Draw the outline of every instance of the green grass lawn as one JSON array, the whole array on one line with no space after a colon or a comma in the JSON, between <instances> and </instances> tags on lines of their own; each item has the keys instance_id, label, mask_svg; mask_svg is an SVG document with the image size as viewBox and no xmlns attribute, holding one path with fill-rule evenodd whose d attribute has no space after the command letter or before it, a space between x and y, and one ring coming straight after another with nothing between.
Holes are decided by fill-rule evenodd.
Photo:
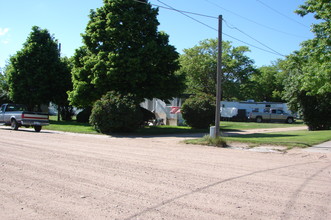
<instances>
[{"instance_id":1,"label":"green grass lawn","mask_svg":"<svg viewBox=\"0 0 331 220\"><path fill-rule=\"evenodd\" d=\"M67 132L82 133L97 134L98 132L94 130L94 128L87 123L79 123L75 121L58 121L51 118L50 121L50 125L48 126L43 127L44 130L54 130Z\"/></svg>"},{"instance_id":2,"label":"green grass lawn","mask_svg":"<svg viewBox=\"0 0 331 220\"><path fill-rule=\"evenodd\" d=\"M150 127L146 127L138 129L134 134L141 135L153 135L172 134L195 133L209 133L209 129L195 129L185 126L154 126ZM293 124L277 123L266 123L244 122L235 122L221 121L220 126L220 130L241 130L256 129L269 128L290 127L297 126L301 126L304 124L301 122L297 122ZM57 116L50 116L50 125L42 128L48 130L55 130L71 132L82 133L98 133L87 123L79 123L75 121L57 121Z\"/></svg>"},{"instance_id":3,"label":"green grass lawn","mask_svg":"<svg viewBox=\"0 0 331 220\"><path fill-rule=\"evenodd\" d=\"M298 121L292 124L282 123L266 123L246 122L234 122L226 121L222 121L221 120L220 125L221 130L244 130L255 129L274 128L294 127L295 127L304 125L302 121Z\"/></svg>"},{"instance_id":4,"label":"green grass lawn","mask_svg":"<svg viewBox=\"0 0 331 220\"><path fill-rule=\"evenodd\" d=\"M224 141L231 142L241 142L250 143L250 145L258 145L267 144L288 146L289 148L294 147L305 147L314 145L326 141L331 140L331 131L310 131L305 130L301 131L280 132L260 134L254 134L242 135L234 137L226 137ZM152 126L138 129L135 133L130 133L130 135L138 135L142 136L151 135L180 134L191 133L204 133L209 134L209 129L194 129L184 126ZM221 130L226 131L247 130L251 129L272 128L302 126L303 122L297 122L293 124L277 123L266 123L244 122L235 122L221 121L220 126ZM98 134L88 123L79 123L75 121L63 122L65 121L57 121L55 116L50 118L50 125L43 128L46 130L55 130L67 132ZM189 140L186 142L197 144L205 144L204 139L197 139L193 140Z\"/></svg>"},{"instance_id":5,"label":"green grass lawn","mask_svg":"<svg viewBox=\"0 0 331 220\"><path fill-rule=\"evenodd\" d=\"M331 130L323 131L313 131L303 130L301 131L296 131L278 132L259 134L253 134L243 135L236 137L228 137L224 139L229 142L233 141L234 142L246 142L260 145L263 144L279 145L291 147L307 147L327 141L331 140Z\"/></svg>"},{"instance_id":6,"label":"green grass lawn","mask_svg":"<svg viewBox=\"0 0 331 220\"><path fill-rule=\"evenodd\" d=\"M258 134L252 134L240 135L233 137L222 137L228 143L235 142L248 143L251 147L262 145L274 145L287 146L289 149L295 147L308 147L327 141L331 140L331 130L323 131L313 131L303 130L301 131L297 131L277 132ZM208 139L204 138L194 139L185 141L186 143L195 144L209 145Z\"/></svg>"}]
</instances>

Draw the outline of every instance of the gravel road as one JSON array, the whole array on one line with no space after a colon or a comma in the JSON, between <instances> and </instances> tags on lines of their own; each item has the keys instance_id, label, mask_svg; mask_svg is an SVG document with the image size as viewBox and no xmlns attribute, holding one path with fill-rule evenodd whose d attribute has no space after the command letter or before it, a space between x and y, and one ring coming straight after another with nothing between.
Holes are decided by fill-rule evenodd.
<instances>
[{"instance_id":1,"label":"gravel road","mask_svg":"<svg viewBox=\"0 0 331 220\"><path fill-rule=\"evenodd\" d=\"M45 131L38 133L27 130L12 131L6 128L0 128L0 220L21 219L94 219L178 219L182 220L223 219L331 219L331 154L326 154L293 150L286 153L266 153L191 145L178 143L186 137L113 137L97 135L86 135Z\"/></svg>"}]
</instances>

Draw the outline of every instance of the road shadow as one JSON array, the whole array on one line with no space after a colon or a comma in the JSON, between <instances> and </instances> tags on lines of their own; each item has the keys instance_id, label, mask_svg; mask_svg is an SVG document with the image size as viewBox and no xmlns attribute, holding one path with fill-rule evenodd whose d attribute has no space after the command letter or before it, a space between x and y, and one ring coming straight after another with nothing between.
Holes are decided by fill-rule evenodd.
<instances>
[{"instance_id":1,"label":"road shadow","mask_svg":"<svg viewBox=\"0 0 331 220\"><path fill-rule=\"evenodd\" d=\"M239 137L243 139L254 138L267 138L284 137L294 137L299 135L291 134L284 134L266 133L241 133L225 132L224 135L230 137Z\"/></svg>"},{"instance_id":2,"label":"road shadow","mask_svg":"<svg viewBox=\"0 0 331 220\"><path fill-rule=\"evenodd\" d=\"M16 132L20 132L35 133L53 133L49 130L41 130L40 132L36 132L33 128L19 128L18 130L14 130L9 127L3 126L2 127L1 125L0 130L4 130Z\"/></svg>"}]
</instances>

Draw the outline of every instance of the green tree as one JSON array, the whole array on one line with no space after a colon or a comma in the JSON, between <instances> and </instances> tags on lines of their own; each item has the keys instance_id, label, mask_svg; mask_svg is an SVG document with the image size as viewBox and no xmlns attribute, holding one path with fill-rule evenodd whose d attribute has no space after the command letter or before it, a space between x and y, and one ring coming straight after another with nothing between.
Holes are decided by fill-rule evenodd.
<instances>
[{"instance_id":1,"label":"green tree","mask_svg":"<svg viewBox=\"0 0 331 220\"><path fill-rule=\"evenodd\" d=\"M42 29L36 26L32 27L32 31L23 45L23 48L10 58L10 62L6 72L6 76L9 88L9 96L14 102L27 104L27 108L31 110L36 107L40 107L41 104L48 104L49 102L54 100L54 96L59 93L59 88L62 82L61 76L57 75L61 72L61 62L59 56L59 52L56 40L50 34L47 29Z\"/></svg>"},{"instance_id":2,"label":"green tree","mask_svg":"<svg viewBox=\"0 0 331 220\"><path fill-rule=\"evenodd\" d=\"M168 40L168 35L162 32L156 31L159 24L157 19L158 9L153 8L147 2L147 0L142 0L145 4L130 0L104 0L104 5L95 11L90 11L90 20L83 35L83 46L77 50L74 56L73 81L73 90L68 94L72 104L81 107L92 106L93 102L98 99L107 92L111 90L119 92L124 95L130 93L136 95L137 99L142 100L145 98L157 98L165 100L178 95L184 90L184 77L180 75L176 75L175 72L179 67L178 58L178 54L173 46L169 45Z\"/></svg>"},{"instance_id":3,"label":"green tree","mask_svg":"<svg viewBox=\"0 0 331 220\"><path fill-rule=\"evenodd\" d=\"M302 16L305 16L310 13L314 14L314 17L320 22L312 25L312 32L314 32L315 36L313 39L306 41L302 43L302 47L299 55L303 57L306 61L305 65L302 65L304 76L301 80L302 80L302 89L310 92L308 93L312 95L317 94L321 94L331 92L331 23L331 2L324 0L307 0L303 6L302 4L296 12L297 13Z\"/></svg>"},{"instance_id":4,"label":"green tree","mask_svg":"<svg viewBox=\"0 0 331 220\"><path fill-rule=\"evenodd\" d=\"M252 95L250 98L256 101L282 102L285 100L281 97L283 96L284 85L283 87L284 76L283 72L278 68L278 63L268 66L263 66L259 68L255 73L250 76L250 81L246 87L245 93Z\"/></svg>"},{"instance_id":5,"label":"green tree","mask_svg":"<svg viewBox=\"0 0 331 220\"><path fill-rule=\"evenodd\" d=\"M53 94L52 102L54 102L58 107L58 120L60 120L60 115L62 119L63 120L71 120L72 117L74 113L73 112L73 108L70 104L68 98L68 94L67 92L72 90L72 82L71 77L72 63L70 59L66 57L62 57L64 58L61 58L61 63L60 67L56 76L56 82L62 82L57 84L57 92Z\"/></svg>"},{"instance_id":6,"label":"green tree","mask_svg":"<svg viewBox=\"0 0 331 220\"><path fill-rule=\"evenodd\" d=\"M181 68L179 72L182 74L186 74L187 78L187 93L196 94L201 92L212 95L216 95L216 83L217 61L218 50L217 45L217 39L208 39L203 41L202 41L196 46L192 48L184 50L184 54L180 56L180 60ZM244 54L250 50L246 46L233 47L230 42L222 42L222 99L227 100L242 100L246 98L246 94L242 90L248 82L251 75L257 71L253 65L253 61Z\"/></svg>"},{"instance_id":7,"label":"green tree","mask_svg":"<svg viewBox=\"0 0 331 220\"><path fill-rule=\"evenodd\" d=\"M7 81L5 75L7 67L6 67L3 72L2 68L0 68L0 104L7 103L5 102L10 102L8 90L9 90Z\"/></svg>"},{"instance_id":8,"label":"green tree","mask_svg":"<svg viewBox=\"0 0 331 220\"><path fill-rule=\"evenodd\" d=\"M307 0L303 6L302 4L296 12L302 16L313 13L315 18L319 20L319 24L312 24L312 30L316 36L313 39L303 42L300 50L293 53L281 64L283 70L287 75L285 86L285 97L288 101L292 109L297 110L301 112L304 120L311 130L324 129L330 129L331 123L331 118L328 116L331 115L331 104L330 100L331 94L331 19L331 5L330 1L318 0Z\"/></svg>"}]
</instances>

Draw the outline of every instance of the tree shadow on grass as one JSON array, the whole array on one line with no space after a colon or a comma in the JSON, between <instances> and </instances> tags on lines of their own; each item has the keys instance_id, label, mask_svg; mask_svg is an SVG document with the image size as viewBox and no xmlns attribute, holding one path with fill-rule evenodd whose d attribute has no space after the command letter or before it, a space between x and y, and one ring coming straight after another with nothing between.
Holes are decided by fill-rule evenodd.
<instances>
[{"instance_id":1,"label":"tree shadow on grass","mask_svg":"<svg viewBox=\"0 0 331 220\"><path fill-rule=\"evenodd\" d=\"M288 134L283 134L267 133L253 133L251 134L236 134L231 136L234 137L239 137L243 139L260 138L275 138L280 137L278 138L287 137L295 137L300 135Z\"/></svg>"}]
</instances>

